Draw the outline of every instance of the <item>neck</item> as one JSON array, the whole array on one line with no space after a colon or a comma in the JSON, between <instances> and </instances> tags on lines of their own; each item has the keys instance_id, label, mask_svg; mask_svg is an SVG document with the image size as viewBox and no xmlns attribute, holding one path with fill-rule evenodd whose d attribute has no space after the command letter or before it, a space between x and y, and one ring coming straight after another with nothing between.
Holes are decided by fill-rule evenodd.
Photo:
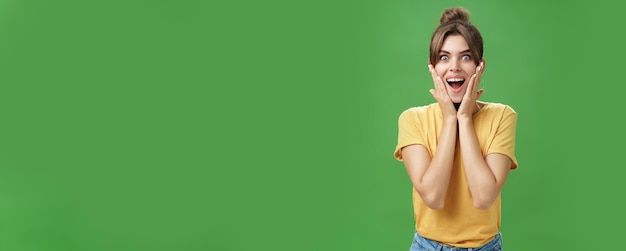
<instances>
[{"instance_id":1,"label":"neck","mask_svg":"<svg viewBox=\"0 0 626 251\"><path fill-rule=\"evenodd\" d=\"M476 114L481 108L483 104L478 102L479 101L476 101L475 106L473 112L473 114ZM458 103L454 102L453 104L456 110L458 111L460 107L461 103L460 102Z\"/></svg>"}]
</instances>

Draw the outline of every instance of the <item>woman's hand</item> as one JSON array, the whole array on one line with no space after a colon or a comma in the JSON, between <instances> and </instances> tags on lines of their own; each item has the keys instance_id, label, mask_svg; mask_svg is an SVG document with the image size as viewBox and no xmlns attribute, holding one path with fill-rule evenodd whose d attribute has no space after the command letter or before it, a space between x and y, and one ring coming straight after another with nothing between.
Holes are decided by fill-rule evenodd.
<instances>
[{"instance_id":1,"label":"woman's hand","mask_svg":"<svg viewBox=\"0 0 626 251\"><path fill-rule=\"evenodd\" d=\"M430 89L429 91L438 103L441 109L444 120L448 119L452 119L456 120L457 116L455 107L447 92L446 86L441 77L437 75L437 74L433 66L430 64L428 65L434 85L434 89Z\"/></svg>"},{"instance_id":2,"label":"woman's hand","mask_svg":"<svg viewBox=\"0 0 626 251\"><path fill-rule=\"evenodd\" d=\"M476 102L484 92L484 90L478 90L479 82L480 84L480 79L484 71L484 64L482 61L477 68L475 74L472 75L469 81L467 89L465 93L457 114L457 119L472 119L473 114L476 106Z\"/></svg>"}]
</instances>

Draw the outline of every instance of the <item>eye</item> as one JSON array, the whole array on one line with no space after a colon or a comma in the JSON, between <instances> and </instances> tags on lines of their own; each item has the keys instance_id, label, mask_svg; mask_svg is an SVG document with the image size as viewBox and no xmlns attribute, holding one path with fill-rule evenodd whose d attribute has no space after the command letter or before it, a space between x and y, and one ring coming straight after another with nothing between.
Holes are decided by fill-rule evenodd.
<instances>
[{"instance_id":1,"label":"eye","mask_svg":"<svg viewBox=\"0 0 626 251\"><path fill-rule=\"evenodd\" d=\"M463 55L462 58L462 60L466 61L471 60L471 57L468 55Z\"/></svg>"},{"instance_id":2,"label":"eye","mask_svg":"<svg viewBox=\"0 0 626 251\"><path fill-rule=\"evenodd\" d=\"M440 60L445 61L449 59L447 55L441 55L440 58Z\"/></svg>"}]
</instances>

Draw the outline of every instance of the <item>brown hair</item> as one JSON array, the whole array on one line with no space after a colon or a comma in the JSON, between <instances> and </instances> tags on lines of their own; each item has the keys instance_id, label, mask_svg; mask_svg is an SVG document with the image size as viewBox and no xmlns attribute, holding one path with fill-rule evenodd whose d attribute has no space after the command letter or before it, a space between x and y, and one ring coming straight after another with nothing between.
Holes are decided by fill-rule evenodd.
<instances>
[{"instance_id":1,"label":"brown hair","mask_svg":"<svg viewBox=\"0 0 626 251\"><path fill-rule=\"evenodd\" d=\"M439 54L444 41L449 35L460 35L464 37L469 47L472 59L478 65L483 57L483 39L478 30L469 20L470 13L462 7L446 8L440 17L440 24L434 32L431 39L430 48L430 61L433 66L440 61Z\"/></svg>"}]
</instances>

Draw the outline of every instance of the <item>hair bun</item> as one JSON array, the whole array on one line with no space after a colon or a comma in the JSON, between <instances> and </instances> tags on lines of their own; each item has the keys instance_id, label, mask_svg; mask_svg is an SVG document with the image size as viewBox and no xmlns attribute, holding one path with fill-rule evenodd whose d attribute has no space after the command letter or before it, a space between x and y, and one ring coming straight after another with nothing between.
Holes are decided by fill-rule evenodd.
<instances>
[{"instance_id":1,"label":"hair bun","mask_svg":"<svg viewBox=\"0 0 626 251\"><path fill-rule=\"evenodd\" d=\"M440 24L443 24L448 22L457 20L470 22L469 21L470 12L461 7L453 7L455 8L451 8L445 9L441 16L440 20Z\"/></svg>"}]
</instances>

